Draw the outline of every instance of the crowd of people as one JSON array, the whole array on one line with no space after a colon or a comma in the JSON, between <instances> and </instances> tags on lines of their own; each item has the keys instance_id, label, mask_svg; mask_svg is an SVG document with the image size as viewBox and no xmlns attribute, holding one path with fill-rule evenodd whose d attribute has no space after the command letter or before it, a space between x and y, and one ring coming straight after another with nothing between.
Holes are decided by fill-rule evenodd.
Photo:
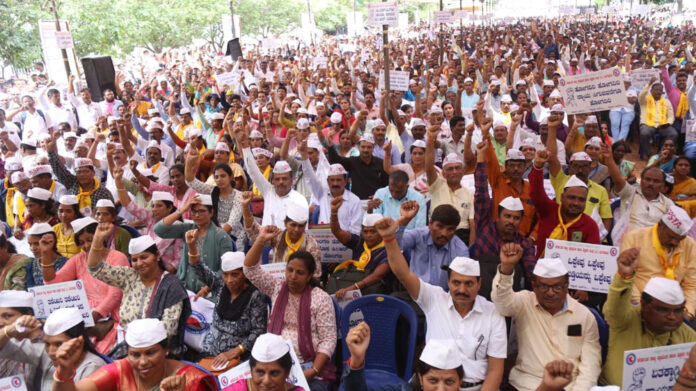
<instances>
[{"instance_id":1,"label":"crowd of people","mask_svg":"<svg viewBox=\"0 0 696 391\"><path fill-rule=\"evenodd\" d=\"M415 370L410 383L383 386L382 390L588 390L601 386L622 386L624 351L696 341L696 226L696 146L695 32L691 23L675 26L645 18L584 15L440 29L418 24L389 39L391 69L410 73L408 91L380 89L379 76L386 63L373 35L263 51L251 46L237 59L202 48L186 48L134 57L117 64L115 86L95 98L75 74L64 87L56 84L39 63L29 78L15 77L0 82L0 198L0 378L22 374L30 390L210 390L218 388L215 376L248 360L252 377L227 386L231 390L301 390L288 383L294 349L311 391L371 389L363 369L372 329L363 321L341 336L334 307L351 291L392 296L409 304L420 318ZM617 270L606 294L572 289L564 260L544 254L547 239L618 246ZM621 71L627 102L619 108L567 115L558 79L613 68ZM76 308L61 308L38 320L30 287L82 280L91 311L91 328ZM210 327L197 350L184 340L193 302L205 298L215 304ZM323 224L352 254L349 259L327 260L308 225ZM696 389L696 357L691 357L671 384L675 389ZM653 69L656 75L643 86L632 84L632 70ZM342 366L335 356L343 344L351 359ZM599 320L608 324L609 341L600 342ZM283 274L270 272L263 264L285 263Z\"/></svg>"}]
</instances>

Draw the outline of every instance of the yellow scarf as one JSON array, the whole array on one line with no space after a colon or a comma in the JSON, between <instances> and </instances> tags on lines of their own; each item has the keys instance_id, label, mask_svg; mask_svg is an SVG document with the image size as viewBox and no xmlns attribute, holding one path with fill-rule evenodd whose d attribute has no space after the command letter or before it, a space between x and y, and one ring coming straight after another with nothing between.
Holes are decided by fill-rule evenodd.
<instances>
[{"instance_id":1,"label":"yellow scarf","mask_svg":"<svg viewBox=\"0 0 696 391\"><path fill-rule=\"evenodd\" d=\"M263 176L267 179L269 178L271 170L271 165L269 164L264 171ZM257 187L256 184L253 184L252 189L252 191L254 195L260 196L262 195L260 191Z\"/></svg>"},{"instance_id":2,"label":"yellow scarf","mask_svg":"<svg viewBox=\"0 0 696 391\"><path fill-rule=\"evenodd\" d=\"M675 280L675 270L679 265L681 253L677 253L673 255L673 261L671 265L669 263L665 252L659 240L658 233L658 224L655 224L652 229L652 243L662 266L665 270L665 278Z\"/></svg>"},{"instance_id":3,"label":"yellow scarf","mask_svg":"<svg viewBox=\"0 0 696 391\"><path fill-rule=\"evenodd\" d=\"M91 207L91 196L100 186L100 184L96 177L93 178L94 182L94 188L89 191L83 191L81 186L79 186L79 191L80 191L77 195L79 208L81 211L86 208Z\"/></svg>"},{"instance_id":4,"label":"yellow scarf","mask_svg":"<svg viewBox=\"0 0 696 391\"><path fill-rule=\"evenodd\" d=\"M689 105L686 93L681 91L680 95L680 99L676 110L675 117L680 118L684 118L684 117L689 109Z\"/></svg>"},{"instance_id":5,"label":"yellow scarf","mask_svg":"<svg viewBox=\"0 0 696 391\"><path fill-rule=\"evenodd\" d=\"M576 218L572 220L568 223L564 225L561 211L561 207L559 204L558 211L558 217L559 223L550 234L548 238L561 240L568 241L568 228L574 224L582 217L582 213Z\"/></svg>"},{"instance_id":6,"label":"yellow scarf","mask_svg":"<svg viewBox=\"0 0 696 391\"><path fill-rule=\"evenodd\" d=\"M504 121L504 122L506 125L510 125L511 121L511 112L506 112L508 113L501 113L505 116Z\"/></svg>"},{"instance_id":7,"label":"yellow scarf","mask_svg":"<svg viewBox=\"0 0 696 391\"><path fill-rule=\"evenodd\" d=\"M659 108L659 117L656 121L655 112L655 100L652 94L648 94L647 100L646 115L646 122L648 126L655 127L667 123L667 111L666 100L663 96L658 102Z\"/></svg>"},{"instance_id":8,"label":"yellow scarf","mask_svg":"<svg viewBox=\"0 0 696 391\"><path fill-rule=\"evenodd\" d=\"M8 178L6 178L4 184L4 185L7 190L5 203L6 213L6 221L9 226L13 228L15 227L15 220L13 211L13 207L14 195L17 190L17 187L8 187ZM20 226L24 223L25 205L23 198L18 196L17 208Z\"/></svg>"},{"instance_id":9,"label":"yellow scarf","mask_svg":"<svg viewBox=\"0 0 696 391\"><path fill-rule=\"evenodd\" d=\"M149 168L153 174L160 168L161 164L161 162L158 162L157 164L150 168ZM147 168L146 163L142 165L144 169L149 169Z\"/></svg>"},{"instance_id":10,"label":"yellow scarf","mask_svg":"<svg viewBox=\"0 0 696 391\"><path fill-rule=\"evenodd\" d=\"M346 268L351 265L351 264L355 266L357 270L363 271L369 263L371 259L371 253L376 250L384 247L385 245L383 241L370 249L364 241L363 244L364 250L360 257L358 261L352 260L348 260L343 262L336 267L334 271Z\"/></svg>"},{"instance_id":11,"label":"yellow scarf","mask_svg":"<svg viewBox=\"0 0 696 391\"><path fill-rule=\"evenodd\" d=\"M303 242L304 238L304 233L301 238L293 245L289 236L289 234L286 230L284 237L288 250L287 250L285 258L285 262L288 262L289 256L293 253L299 250L300 247Z\"/></svg>"},{"instance_id":12,"label":"yellow scarf","mask_svg":"<svg viewBox=\"0 0 696 391\"><path fill-rule=\"evenodd\" d=\"M49 190L53 195L55 187L56 183L53 179Z\"/></svg>"}]
</instances>

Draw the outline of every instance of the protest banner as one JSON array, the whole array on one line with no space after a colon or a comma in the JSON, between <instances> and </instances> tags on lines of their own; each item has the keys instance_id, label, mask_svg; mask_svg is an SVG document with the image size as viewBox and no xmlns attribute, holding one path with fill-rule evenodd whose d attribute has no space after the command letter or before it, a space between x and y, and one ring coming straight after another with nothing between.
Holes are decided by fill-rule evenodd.
<instances>
[{"instance_id":1,"label":"protest banner","mask_svg":"<svg viewBox=\"0 0 696 391\"><path fill-rule=\"evenodd\" d=\"M371 26L380 27L384 25L388 25L391 27L398 27L398 7L397 2L377 2L368 4L368 24Z\"/></svg>"},{"instance_id":2,"label":"protest banner","mask_svg":"<svg viewBox=\"0 0 696 391\"><path fill-rule=\"evenodd\" d=\"M266 38L261 41L261 44L262 50L273 50L279 47L279 40L274 38Z\"/></svg>"},{"instance_id":3,"label":"protest banner","mask_svg":"<svg viewBox=\"0 0 696 391\"><path fill-rule=\"evenodd\" d=\"M74 48L73 39L70 31L56 31L55 36L56 42L59 49L70 49Z\"/></svg>"},{"instance_id":4,"label":"protest banner","mask_svg":"<svg viewBox=\"0 0 696 391\"><path fill-rule=\"evenodd\" d=\"M261 264L261 268L273 276L282 280L285 280L285 271L287 263L285 262L278 262L280 263L275 263Z\"/></svg>"},{"instance_id":5,"label":"protest banner","mask_svg":"<svg viewBox=\"0 0 696 391\"><path fill-rule=\"evenodd\" d=\"M321 250L322 258L322 263L340 263L344 261L352 259L352 250L346 247L331 233L330 226L327 224L309 225L309 233L311 237L315 239Z\"/></svg>"},{"instance_id":6,"label":"protest banner","mask_svg":"<svg viewBox=\"0 0 696 391\"><path fill-rule=\"evenodd\" d=\"M342 299L336 301L341 309L344 309L347 304L352 301L358 298L362 297L361 291L358 289L353 289L355 290L350 290L345 293ZM331 296L335 298L335 295L331 295Z\"/></svg>"},{"instance_id":7,"label":"protest banner","mask_svg":"<svg viewBox=\"0 0 696 391\"><path fill-rule=\"evenodd\" d=\"M692 142L696 141L696 120L686 120L685 129L685 142Z\"/></svg>"},{"instance_id":8,"label":"protest banner","mask_svg":"<svg viewBox=\"0 0 696 391\"><path fill-rule=\"evenodd\" d=\"M629 350L624 352L624 361L622 382L624 390L670 390L675 383L682 366L688 357L690 349L693 347L694 343L685 343L683 344L672 345L643 349Z\"/></svg>"},{"instance_id":9,"label":"protest banner","mask_svg":"<svg viewBox=\"0 0 696 391\"><path fill-rule=\"evenodd\" d=\"M605 70L572 76L563 77L559 79L559 87L565 103L567 114L575 114L602 111L624 106L627 105L627 99L625 95L625 87L622 78L621 71L617 68L611 68Z\"/></svg>"},{"instance_id":10,"label":"protest banner","mask_svg":"<svg viewBox=\"0 0 696 391\"><path fill-rule=\"evenodd\" d=\"M229 87L229 86L233 86L239 79L239 73L237 72L228 72L216 75L215 74L215 78L219 87L221 88L226 85Z\"/></svg>"},{"instance_id":11,"label":"protest banner","mask_svg":"<svg viewBox=\"0 0 696 391\"><path fill-rule=\"evenodd\" d=\"M87 297L82 280L75 280L61 283L31 287L27 290L32 293L34 299L33 308L35 316L40 319L45 319L55 310L61 308L71 308L76 307L81 313L86 327L91 327L95 325L92 316L92 312Z\"/></svg>"},{"instance_id":12,"label":"protest banner","mask_svg":"<svg viewBox=\"0 0 696 391\"><path fill-rule=\"evenodd\" d=\"M313 66L317 69L327 69L328 57L314 57L313 60Z\"/></svg>"},{"instance_id":13,"label":"protest banner","mask_svg":"<svg viewBox=\"0 0 696 391\"><path fill-rule=\"evenodd\" d=\"M617 270L617 259L619 251L619 247L592 244L580 242L546 239L545 258L560 258L568 270L570 283L568 288L580 290L603 293L607 293L612 279Z\"/></svg>"},{"instance_id":14,"label":"protest banner","mask_svg":"<svg viewBox=\"0 0 696 391\"><path fill-rule=\"evenodd\" d=\"M390 90L395 91L407 91L409 87L409 71L400 71L390 70L389 74L390 76ZM384 84L384 71L380 70L379 87L381 89L385 89Z\"/></svg>"},{"instance_id":15,"label":"protest banner","mask_svg":"<svg viewBox=\"0 0 696 391\"><path fill-rule=\"evenodd\" d=\"M13 391L27 391L26 384L22 376L12 376L0 379L0 391L12 390Z\"/></svg>"},{"instance_id":16,"label":"protest banner","mask_svg":"<svg viewBox=\"0 0 696 391\"><path fill-rule=\"evenodd\" d=\"M460 19L465 20L469 19L471 14L468 11L464 10L455 10L454 13L454 19L458 20Z\"/></svg>"},{"instance_id":17,"label":"protest banner","mask_svg":"<svg viewBox=\"0 0 696 391\"><path fill-rule=\"evenodd\" d=\"M433 23L436 24L446 24L450 23L454 21L454 19L451 12L447 10L443 10L445 11L434 11L433 16Z\"/></svg>"},{"instance_id":18,"label":"protest banner","mask_svg":"<svg viewBox=\"0 0 696 391\"><path fill-rule=\"evenodd\" d=\"M46 71L53 81L59 84L67 85L68 79L66 72L61 50L57 41L57 32L55 20L39 20L38 24L42 50L46 68ZM66 48L67 52L68 62L70 66L71 73L78 74L79 70L73 46ZM69 23L66 21L60 21L60 31L70 33ZM64 41L63 45L67 44Z\"/></svg>"},{"instance_id":19,"label":"protest banner","mask_svg":"<svg viewBox=\"0 0 696 391\"><path fill-rule=\"evenodd\" d=\"M251 378L251 370L249 362L246 361L239 364L235 367L217 377L223 391L230 389L233 384L240 380ZM291 343L287 340L284 341L288 346L292 361L292 367L287 382L306 390L310 389L304 374L302 366Z\"/></svg>"},{"instance_id":20,"label":"protest banner","mask_svg":"<svg viewBox=\"0 0 696 391\"><path fill-rule=\"evenodd\" d=\"M635 69L637 70L632 70L630 74L631 78L631 86L636 88L641 89L650 81L653 76L659 81L660 80L659 75L659 71L656 69Z\"/></svg>"}]
</instances>

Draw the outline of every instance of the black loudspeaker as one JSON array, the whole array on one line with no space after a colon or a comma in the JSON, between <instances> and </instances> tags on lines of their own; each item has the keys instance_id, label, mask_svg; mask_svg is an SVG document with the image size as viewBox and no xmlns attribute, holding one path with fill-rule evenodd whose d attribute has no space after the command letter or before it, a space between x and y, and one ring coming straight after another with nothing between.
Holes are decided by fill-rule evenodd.
<instances>
[{"instance_id":1,"label":"black loudspeaker","mask_svg":"<svg viewBox=\"0 0 696 391\"><path fill-rule=\"evenodd\" d=\"M226 55L230 55L235 62L239 57L243 57L243 56L241 48L238 37L227 42L227 44Z\"/></svg>"},{"instance_id":2,"label":"black loudspeaker","mask_svg":"<svg viewBox=\"0 0 696 391\"><path fill-rule=\"evenodd\" d=\"M116 93L115 82L115 71L112 60L110 56L103 56L101 57L86 57L81 59L81 61L87 83L88 88L91 94L92 100L98 102L103 100L103 90L110 89Z\"/></svg>"}]
</instances>

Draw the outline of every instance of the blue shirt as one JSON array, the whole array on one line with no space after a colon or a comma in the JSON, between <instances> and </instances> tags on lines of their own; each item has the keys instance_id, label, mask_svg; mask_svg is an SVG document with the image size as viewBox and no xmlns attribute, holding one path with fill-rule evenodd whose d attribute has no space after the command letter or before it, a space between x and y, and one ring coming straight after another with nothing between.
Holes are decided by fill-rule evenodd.
<instances>
[{"instance_id":1,"label":"blue shirt","mask_svg":"<svg viewBox=\"0 0 696 391\"><path fill-rule=\"evenodd\" d=\"M448 292L448 279L446 270L442 270L441 266L448 266L454 258L458 256L469 257L469 252L465 243L455 235L445 246L438 248L433 241L429 227L424 227L408 230L400 226L397 231L396 235L400 248L404 251L410 251L410 263L409 268L423 281L429 284L439 286Z\"/></svg>"},{"instance_id":2,"label":"blue shirt","mask_svg":"<svg viewBox=\"0 0 696 391\"><path fill-rule=\"evenodd\" d=\"M417 201L419 205L419 209L416 216L410 222L406 228L411 229L426 226L426 204L425 199L421 194L409 187L403 199L399 200L394 199L391 194L388 187L383 187L376 191L373 198L383 200L379 207L375 208L372 213L378 213L385 217L390 217L396 220L400 217L400 209L402 204L407 201Z\"/></svg>"},{"instance_id":3,"label":"blue shirt","mask_svg":"<svg viewBox=\"0 0 696 391\"><path fill-rule=\"evenodd\" d=\"M392 165L402 164L400 151L396 145L392 144L391 151L391 158L390 160ZM373 156L377 157L384 160L385 154L384 149L376 143L374 145ZM386 146L386 140L385 143Z\"/></svg>"}]
</instances>

